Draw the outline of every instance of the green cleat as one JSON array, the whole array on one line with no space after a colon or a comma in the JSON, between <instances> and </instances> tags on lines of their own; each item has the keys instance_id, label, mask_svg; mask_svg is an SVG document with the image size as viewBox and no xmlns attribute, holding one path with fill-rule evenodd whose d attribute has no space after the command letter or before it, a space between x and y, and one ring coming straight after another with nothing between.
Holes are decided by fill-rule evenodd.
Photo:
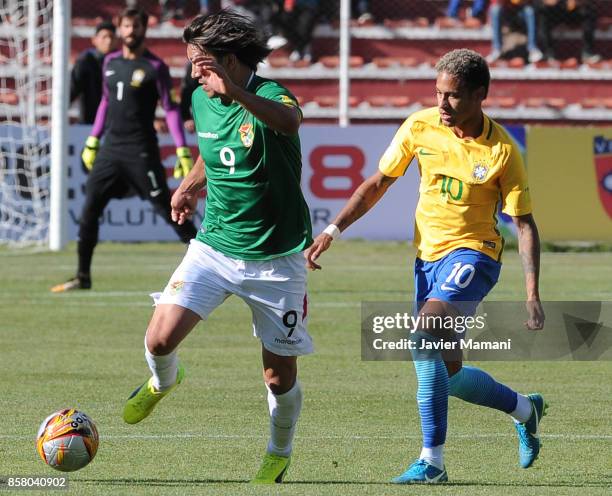
<instances>
[{"instance_id":1,"label":"green cleat","mask_svg":"<svg viewBox=\"0 0 612 496\"><path fill-rule=\"evenodd\" d=\"M148 416L153 410L159 401L177 387L182 381L185 374L184 369L179 363L177 374L177 378L175 384L163 391L157 391L152 384L152 378L137 388L129 397L124 407L123 416L124 421L129 424L136 424Z\"/></svg>"},{"instance_id":2,"label":"green cleat","mask_svg":"<svg viewBox=\"0 0 612 496\"><path fill-rule=\"evenodd\" d=\"M284 477L290 464L290 457L284 457L267 453L260 468L255 477L251 482L254 484L267 484L282 483Z\"/></svg>"}]
</instances>

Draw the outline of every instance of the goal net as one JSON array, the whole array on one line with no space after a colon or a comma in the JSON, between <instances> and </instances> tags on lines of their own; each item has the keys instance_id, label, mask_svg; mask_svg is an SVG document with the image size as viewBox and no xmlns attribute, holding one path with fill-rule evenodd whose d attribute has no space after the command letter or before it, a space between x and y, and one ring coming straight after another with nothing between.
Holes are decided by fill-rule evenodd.
<instances>
[{"instance_id":1,"label":"goal net","mask_svg":"<svg viewBox=\"0 0 612 496\"><path fill-rule=\"evenodd\" d=\"M53 0L0 0L0 244L19 245L46 244L49 232L50 180L50 143L52 60L51 48Z\"/></svg>"}]
</instances>

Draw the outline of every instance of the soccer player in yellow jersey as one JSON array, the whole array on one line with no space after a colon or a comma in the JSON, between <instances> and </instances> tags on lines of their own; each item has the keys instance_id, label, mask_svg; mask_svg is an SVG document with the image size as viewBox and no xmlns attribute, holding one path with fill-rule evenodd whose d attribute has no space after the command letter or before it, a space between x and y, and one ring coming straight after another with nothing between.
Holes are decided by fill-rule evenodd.
<instances>
[{"instance_id":1,"label":"soccer player in yellow jersey","mask_svg":"<svg viewBox=\"0 0 612 496\"><path fill-rule=\"evenodd\" d=\"M490 76L486 61L474 51L462 49L446 53L438 62L436 83L437 107L413 113L401 126L380 161L379 170L360 185L332 224L319 235L306 253L308 267L313 270L321 268L316 261L338 235L372 208L398 178L404 174L413 158L417 159L421 177L419 202L416 211L415 244L417 248L415 267L415 299L421 314L443 317L473 314L478 304L498 281L503 240L496 228L496 210L499 201L516 226L526 283L528 319L525 324L528 329L542 329L545 316L539 299L539 236L533 217L527 178L520 151L506 131L481 110L488 92ZM481 369L462 365L460 357L438 354L423 359L413 356L418 381L417 398L423 437L423 447L418 459L393 481L401 484L417 482L434 483L448 481L443 455L447 424L448 395L455 396L469 402L504 411L513 417L519 440L519 462L524 469L530 466L539 454L538 425L546 407L540 394L523 395L498 382ZM455 333L429 327L417 330L421 340L456 339Z\"/></svg>"}]
</instances>

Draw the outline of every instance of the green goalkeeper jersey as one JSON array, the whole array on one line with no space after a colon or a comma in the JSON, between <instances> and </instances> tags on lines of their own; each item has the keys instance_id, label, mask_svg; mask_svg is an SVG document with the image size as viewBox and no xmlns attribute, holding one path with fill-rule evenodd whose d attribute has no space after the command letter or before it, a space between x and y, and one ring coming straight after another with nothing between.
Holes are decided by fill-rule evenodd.
<instances>
[{"instance_id":1,"label":"green goalkeeper jersey","mask_svg":"<svg viewBox=\"0 0 612 496\"><path fill-rule=\"evenodd\" d=\"M223 104L220 98L209 98L199 86L193 93L192 104L200 154L204 161L207 180L207 193L205 214L197 239L230 257L245 260L265 260L301 251L312 243L312 231L309 211L301 190L301 148L298 134L284 135L270 128L237 103ZM277 82L254 76L246 88L257 95L299 109L295 97Z\"/></svg>"}]
</instances>

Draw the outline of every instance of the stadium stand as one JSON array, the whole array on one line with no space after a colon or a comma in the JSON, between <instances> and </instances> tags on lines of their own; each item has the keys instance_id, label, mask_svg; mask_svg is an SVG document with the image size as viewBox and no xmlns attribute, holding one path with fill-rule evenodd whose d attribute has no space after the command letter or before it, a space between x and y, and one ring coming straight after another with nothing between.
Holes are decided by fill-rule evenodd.
<instances>
[{"instance_id":1,"label":"stadium stand","mask_svg":"<svg viewBox=\"0 0 612 496\"><path fill-rule=\"evenodd\" d=\"M423 106L432 104L432 82L435 77L434 63L439 56L452 48L467 47L486 55L491 51L491 28L477 19L461 15L458 21L445 19L446 0L372 0L371 17L364 22L352 21L350 71L350 118L356 122L365 121L396 122ZM487 110L493 117L506 121L583 124L587 122L612 123L610 82L612 78L612 0L597 0L599 16L596 37L596 49L603 59L593 64L579 64L580 33L576 28L560 27L554 32L559 52L564 59L527 64L520 50L521 34L515 36L519 48L510 59L499 60L492 64L493 90L487 102ZM315 30L312 49L313 61L291 62L287 48L275 50L259 74L281 80L298 96L304 107L305 117L312 122L337 120L339 31L336 12L322 16ZM150 48L169 63L177 90L183 73L184 47L181 38L184 21L159 23L159 4L153 1L138 2L153 13L148 34ZM123 2L112 0L102 3L89 0L75 0L73 4L73 34L71 51L73 58L88 45L96 23L102 19L114 16L123 7ZM0 95L0 106L4 114L17 97L8 84ZM11 72L15 69L8 60L0 69L0 77L10 79ZM198 3L191 1L186 4L186 17L197 14ZM46 115L48 98L43 95L39 100L41 117ZM10 26L0 25L0 35Z\"/></svg>"}]
</instances>

